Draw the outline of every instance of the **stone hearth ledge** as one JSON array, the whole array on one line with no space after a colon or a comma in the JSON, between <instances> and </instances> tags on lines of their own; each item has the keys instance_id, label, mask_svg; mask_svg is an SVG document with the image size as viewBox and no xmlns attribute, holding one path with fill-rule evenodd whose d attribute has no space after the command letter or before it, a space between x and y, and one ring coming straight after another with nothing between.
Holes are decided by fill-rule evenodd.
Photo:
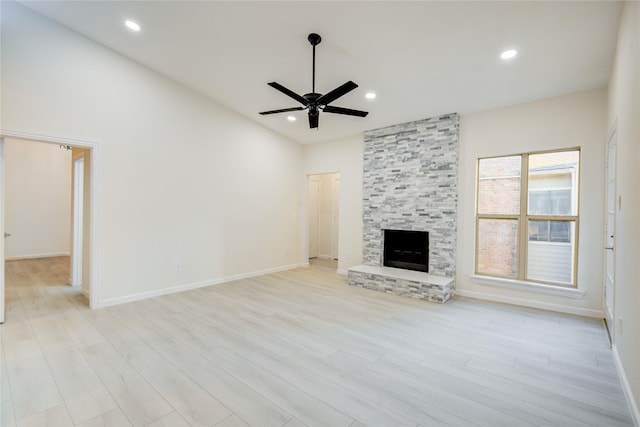
<instances>
[{"instance_id":1,"label":"stone hearth ledge","mask_svg":"<svg viewBox=\"0 0 640 427\"><path fill-rule=\"evenodd\" d=\"M359 265L347 269L348 283L350 285L418 299L423 299L439 303L445 303L453 295L454 279L445 277L436 276L423 272L387 267L383 267L364 265Z\"/></svg>"}]
</instances>

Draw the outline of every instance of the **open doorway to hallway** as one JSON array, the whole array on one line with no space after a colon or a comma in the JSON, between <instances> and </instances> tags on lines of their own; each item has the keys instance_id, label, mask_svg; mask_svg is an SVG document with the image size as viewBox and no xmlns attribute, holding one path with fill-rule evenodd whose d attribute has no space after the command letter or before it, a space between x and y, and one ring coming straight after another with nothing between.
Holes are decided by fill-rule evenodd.
<instances>
[{"instance_id":1,"label":"open doorway to hallway","mask_svg":"<svg viewBox=\"0 0 640 427\"><path fill-rule=\"evenodd\" d=\"M88 233L83 233L87 222L83 220L89 208L89 186L85 184L89 172L84 166L88 150L69 146L22 139L4 138L3 196L4 200L4 250L5 312L7 320L17 320L41 315L50 309L69 303L69 298L88 306L89 281L85 279L83 267L87 262L84 255L88 252Z\"/></svg>"},{"instance_id":2,"label":"open doorway to hallway","mask_svg":"<svg viewBox=\"0 0 640 427\"><path fill-rule=\"evenodd\" d=\"M340 178L340 173L308 175L308 187L309 233L308 240L309 244L308 253L309 259L326 259L337 260L339 256L339 246L338 242L339 220Z\"/></svg>"}]
</instances>

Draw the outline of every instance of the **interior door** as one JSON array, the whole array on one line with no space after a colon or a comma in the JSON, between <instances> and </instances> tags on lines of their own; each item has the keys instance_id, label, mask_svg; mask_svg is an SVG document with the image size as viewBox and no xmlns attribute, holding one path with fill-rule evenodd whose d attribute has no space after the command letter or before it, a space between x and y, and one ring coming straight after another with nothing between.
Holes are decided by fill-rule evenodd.
<instances>
[{"instance_id":1,"label":"interior door","mask_svg":"<svg viewBox=\"0 0 640 427\"><path fill-rule=\"evenodd\" d=\"M607 142L607 179L606 194L607 200L606 207L605 264L605 284L604 289L605 311L606 322L610 337L613 337L614 330L615 272L615 234L616 200L616 133L615 128Z\"/></svg>"},{"instance_id":2,"label":"interior door","mask_svg":"<svg viewBox=\"0 0 640 427\"><path fill-rule=\"evenodd\" d=\"M308 258L316 258L318 255L318 243L319 221L319 181L317 177L309 176L309 202L308 206L309 212L309 222L308 226L309 234L308 238L309 244Z\"/></svg>"},{"instance_id":3,"label":"interior door","mask_svg":"<svg viewBox=\"0 0 640 427\"><path fill-rule=\"evenodd\" d=\"M340 173L333 174L332 185L333 192L332 196L332 248L331 255L334 260L338 260L339 246L338 248L339 234L339 211L340 189Z\"/></svg>"},{"instance_id":4,"label":"interior door","mask_svg":"<svg viewBox=\"0 0 640 427\"><path fill-rule=\"evenodd\" d=\"M4 139L0 137L0 231L4 237L0 241L0 323L4 323L5 319L5 244L6 233L4 225L4 196L5 192L4 183L5 168L4 161Z\"/></svg>"}]
</instances>

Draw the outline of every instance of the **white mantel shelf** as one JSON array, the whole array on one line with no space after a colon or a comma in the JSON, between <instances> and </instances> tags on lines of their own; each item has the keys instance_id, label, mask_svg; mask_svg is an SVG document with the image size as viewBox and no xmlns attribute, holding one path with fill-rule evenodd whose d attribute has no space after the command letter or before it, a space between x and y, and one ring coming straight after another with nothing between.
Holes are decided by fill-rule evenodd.
<instances>
[{"instance_id":1,"label":"white mantel shelf","mask_svg":"<svg viewBox=\"0 0 640 427\"><path fill-rule=\"evenodd\" d=\"M357 286L389 293L441 303L446 302L452 295L453 291L454 279L450 278L432 275L424 272L388 267L373 266L365 265L360 265L349 268L347 271L349 285Z\"/></svg>"}]
</instances>

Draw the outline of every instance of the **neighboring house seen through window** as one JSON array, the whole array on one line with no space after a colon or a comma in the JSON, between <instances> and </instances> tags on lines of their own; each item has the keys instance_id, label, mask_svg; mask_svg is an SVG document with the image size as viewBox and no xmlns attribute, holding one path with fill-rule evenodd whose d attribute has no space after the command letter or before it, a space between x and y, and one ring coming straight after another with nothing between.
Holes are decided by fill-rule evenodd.
<instances>
[{"instance_id":1,"label":"neighboring house seen through window","mask_svg":"<svg viewBox=\"0 0 640 427\"><path fill-rule=\"evenodd\" d=\"M478 166L477 230L476 273L513 279L569 286L576 286L576 276L578 213L578 184L580 151L575 150L540 153L529 153L512 156L480 159Z\"/></svg>"}]
</instances>

